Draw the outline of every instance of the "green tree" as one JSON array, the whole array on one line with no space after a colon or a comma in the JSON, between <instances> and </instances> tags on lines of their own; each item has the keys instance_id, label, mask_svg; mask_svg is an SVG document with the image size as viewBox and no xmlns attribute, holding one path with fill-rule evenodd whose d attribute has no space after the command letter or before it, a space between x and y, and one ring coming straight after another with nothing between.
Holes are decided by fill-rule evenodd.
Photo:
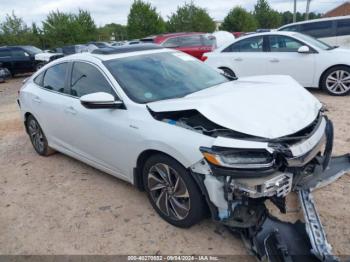
<instances>
[{"instance_id":1,"label":"green tree","mask_svg":"<svg viewBox=\"0 0 350 262\"><path fill-rule=\"evenodd\" d=\"M193 2L185 3L184 6L178 7L175 13L172 13L167 24L167 28L169 32L211 32L215 30L216 26L215 22L209 15L206 9L195 6Z\"/></svg>"},{"instance_id":2,"label":"green tree","mask_svg":"<svg viewBox=\"0 0 350 262\"><path fill-rule=\"evenodd\" d=\"M245 10L244 8L240 7L236 7L232 9L231 9L227 16L225 17L223 22L219 29L232 32L246 32L255 31L257 28L257 24L255 19L253 15Z\"/></svg>"},{"instance_id":3,"label":"green tree","mask_svg":"<svg viewBox=\"0 0 350 262\"><path fill-rule=\"evenodd\" d=\"M68 13L64 13L57 10L57 11L50 12L43 23L43 32L45 36L45 40L47 45L51 47L67 45L68 44L74 44L85 43L92 40L96 40L96 32L97 34L96 26L89 12L83 10L79 10L78 14Z\"/></svg>"},{"instance_id":4,"label":"green tree","mask_svg":"<svg viewBox=\"0 0 350 262\"><path fill-rule=\"evenodd\" d=\"M127 32L130 39L140 38L148 36L153 34L157 34L165 32L165 23L161 16L157 13L156 8L151 6L151 4L147 2L143 2L142 0L134 0L129 12L127 24Z\"/></svg>"},{"instance_id":5,"label":"green tree","mask_svg":"<svg viewBox=\"0 0 350 262\"><path fill-rule=\"evenodd\" d=\"M271 8L268 3L267 0L258 0L257 3L254 8L254 15L257 21L259 29L260 28L264 28L268 29L275 28L279 27L281 24L281 14Z\"/></svg>"},{"instance_id":6,"label":"green tree","mask_svg":"<svg viewBox=\"0 0 350 262\"><path fill-rule=\"evenodd\" d=\"M116 41L126 40L127 38L127 30L126 26L118 24L112 23L108 24L107 24L102 27L98 28L98 38L99 40L108 41L112 39L110 38L114 36L114 37Z\"/></svg>"},{"instance_id":7,"label":"green tree","mask_svg":"<svg viewBox=\"0 0 350 262\"><path fill-rule=\"evenodd\" d=\"M4 44L23 44L30 33L30 30L24 22L22 18L16 16L14 12L13 11L11 15L7 14L6 15L5 20L4 22L0 24L0 32L2 36L3 45Z\"/></svg>"}]
</instances>

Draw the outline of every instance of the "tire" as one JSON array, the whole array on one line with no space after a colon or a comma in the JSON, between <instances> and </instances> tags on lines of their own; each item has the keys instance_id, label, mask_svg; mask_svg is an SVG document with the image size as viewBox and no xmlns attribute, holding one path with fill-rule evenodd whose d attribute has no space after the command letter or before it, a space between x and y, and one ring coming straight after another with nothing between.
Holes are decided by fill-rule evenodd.
<instances>
[{"instance_id":1,"label":"tire","mask_svg":"<svg viewBox=\"0 0 350 262\"><path fill-rule=\"evenodd\" d=\"M37 120L31 115L30 114L27 118L26 123L26 127L32 144L36 152L40 155L44 156L48 156L54 153L55 151L51 148L48 145L48 141Z\"/></svg>"},{"instance_id":2,"label":"tire","mask_svg":"<svg viewBox=\"0 0 350 262\"><path fill-rule=\"evenodd\" d=\"M143 168L143 180L148 197L153 207L156 211L164 220L173 225L178 227L185 228L191 227L200 221L205 216L205 203L201 193L198 187L188 171L179 163L170 157L162 154L157 154L150 157L146 162Z\"/></svg>"},{"instance_id":3,"label":"tire","mask_svg":"<svg viewBox=\"0 0 350 262\"><path fill-rule=\"evenodd\" d=\"M327 70L323 75L321 81L321 88L329 94L335 96L344 96L350 93L350 68L346 66L336 66Z\"/></svg>"},{"instance_id":4,"label":"tire","mask_svg":"<svg viewBox=\"0 0 350 262\"><path fill-rule=\"evenodd\" d=\"M38 63L35 67L35 71L37 71L41 69L45 64L43 63Z\"/></svg>"},{"instance_id":5,"label":"tire","mask_svg":"<svg viewBox=\"0 0 350 262\"><path fill-rule=\"evenodd\" d=\"M235 73L230 69L226 67L221 67L223 68L218 68L223 71L224 74L229 76L230 77L236 77Z\"/></svg>"}]
</instances>

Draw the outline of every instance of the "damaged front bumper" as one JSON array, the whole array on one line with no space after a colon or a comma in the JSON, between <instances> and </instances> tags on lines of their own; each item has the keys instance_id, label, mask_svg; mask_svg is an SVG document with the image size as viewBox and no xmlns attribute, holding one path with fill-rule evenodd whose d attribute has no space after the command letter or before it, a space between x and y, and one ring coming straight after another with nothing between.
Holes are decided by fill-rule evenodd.
<instances>
[{"instance_id":1,"label":"damaged front bumper","mask_svg":"<svg viewBox=\"0 0 350 262\"><path fill-rule=\"evenodd\" d=\"M267 258L272 261L300 261L300 255L307 259L304 261L331 261L336 259L331 253L331 248L328 243L311 195L312 191L332 182L350 170L350 154L338 157L331 157L333 141L333 125L324 117L320 117L312 132L306 138L288 146L284 143L268 143L264 144L252 142L256 145L266 146L266 150L274 155L274 164L266 168L252 169L227 168L215 165L204 159L191 167L191 171L206 198L213 219L225 225L234 231L238 231L249 248L260 260ZM279 208L282 213L286 213L285 197L292 191L297 192L304 215L304 222L288 223L271 216L265 206L265 200L269 199ZM249 141L244 141L243 145L252 148ZM213 161L221 161L220 156ZM212 156L216 156L206 149Z\"/></svg>"},{"instance_id":2,"label":"damaged front bumper","mask_svg":"<svg viewBox=\"0 0 350 262\"><path fill-rule=\"evenodd\" d=\"M267 198L245 199L236 204L231 198L225 199L232 209L232 214L220 214L220 207L215 206L211 201L220 202L224 199L211 199L207 192L205 195L209 203L209 207L215 220L225 225L231 230L241 235L243 241L247 247L259 260L278 261L339 261L336 257L331 254L331 247L328 242L311 194L312 191L327 185L350 171L350 154L341 156L332 157L326 170L318 167L311 176L306 177L293 186L293 190L298 194L300 205L303 211L304 218L304 222L299 221L292 223L282 221L270 214L264 203ZM198 183L202 187L202 191L207 189L202 175L198 174L193 174ZM284 213L283 206L285 201L277 202L283 198L275 198L270 198ZM216 185L209 183L212 188Z\"/></svg>"}]
</instances>

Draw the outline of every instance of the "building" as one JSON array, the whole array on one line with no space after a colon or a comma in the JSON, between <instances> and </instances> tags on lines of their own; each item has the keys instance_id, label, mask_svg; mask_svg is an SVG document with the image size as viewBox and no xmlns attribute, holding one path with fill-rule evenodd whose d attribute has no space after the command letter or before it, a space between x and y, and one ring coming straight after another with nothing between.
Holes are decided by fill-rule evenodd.
<instances>
[{"instance_id":1,"label":"building","mask_svg":"<svg viewBox=\"0 0 350 262\"><path fill-rule=\"evenodd\" d=\"M350 1L345 1L344 3L329 11L324 14L324 17L330 17L341 16L350 15Z\"/></svg>"}]
</instances>

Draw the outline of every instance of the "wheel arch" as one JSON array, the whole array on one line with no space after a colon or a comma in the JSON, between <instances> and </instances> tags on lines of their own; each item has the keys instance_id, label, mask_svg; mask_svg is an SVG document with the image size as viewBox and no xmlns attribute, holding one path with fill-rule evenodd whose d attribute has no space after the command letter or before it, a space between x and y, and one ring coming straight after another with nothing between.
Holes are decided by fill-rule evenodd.
<instances>
[{"instance_id":1,"label":"wheel arch","mask_svg":"<svg viewBox=\"0 0 350 262\"><path fill-rule=\"evenodd\" d=\"M327 71L335 67L341 66L348 67L350 70L350 65L344 64L336 64L331 66L330 66L324 70L323 71L319 78L318 82L318 86L321 90L322 86L322 81Z\"/></svg>"},{"instance_id":2,"label":"wheel arch","mask_svg":"<svg viewBox=\"0 0 350 262\"><path fill-rule=\"evenodd\" d=\"M156 154L162 154L167 156L175 160L180 164L184 166L182 162L178 159L175 157L163 151L156 149L146 149L140 153L136 161L136 166L133 171L133 182L136 187L141 191L144 191L144 186L142 177L142 173L143 167L147 160L148 159L152 156Z\"/></svg>"},{"instance_id":3,"label":"wheel arch","mask_svg":"<svg viewBox=\"0 0 350 262\"><path fill-rule=\"evenodd\" d=\"M33 116L35 119L35 117L32 113L28 112L24 113L24 123L25 129L28 135L27 120L29 116Z\"/></svg>"}]
</instances>

